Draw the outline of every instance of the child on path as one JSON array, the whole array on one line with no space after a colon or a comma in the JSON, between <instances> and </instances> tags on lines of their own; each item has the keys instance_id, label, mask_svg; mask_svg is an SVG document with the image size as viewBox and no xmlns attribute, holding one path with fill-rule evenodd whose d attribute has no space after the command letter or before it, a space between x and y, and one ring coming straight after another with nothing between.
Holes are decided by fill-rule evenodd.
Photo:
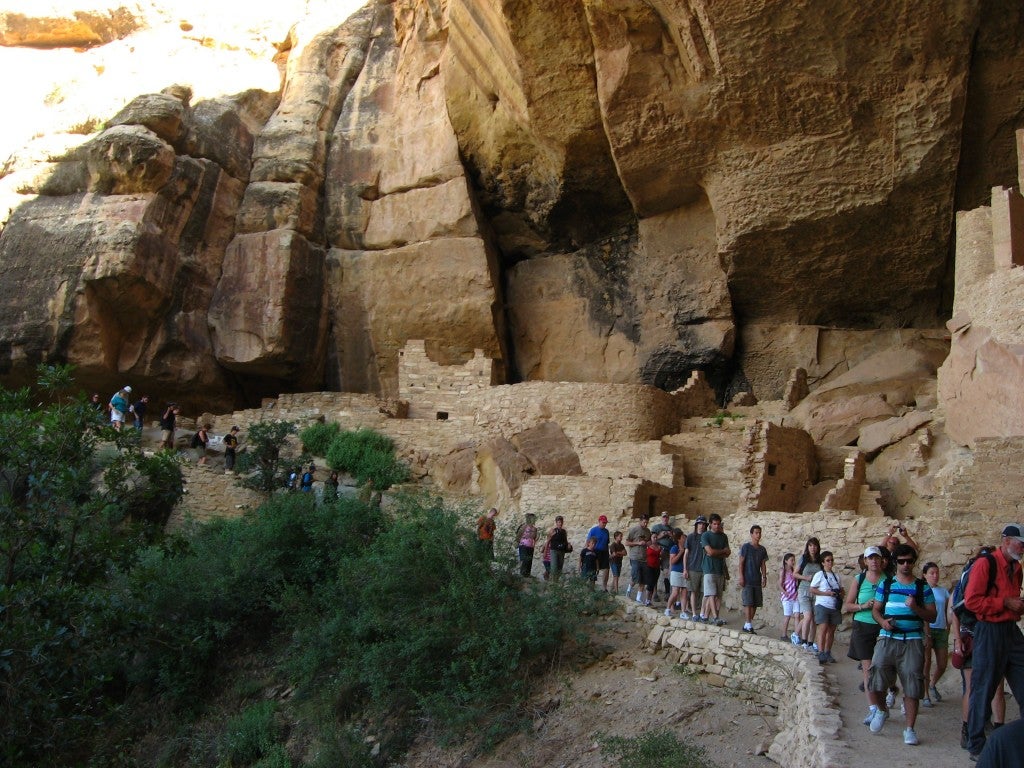
<instances>
[{"instance_id":1,"label":"child on path","mask_svg":"<svg viewBox=\"0 0 1024 768\"><path fill-rule=\"evenodd\" d=\"M795 645L800 643L799 635L795 632L791 635L789 631L791 618L795 616L797 627L800 623L800 613L797 581L794 574L796 562L795 554L787 552L784 556L780 573L779 586L784 618L781 640L789 640Z\"/></svg>"}]
</instances>

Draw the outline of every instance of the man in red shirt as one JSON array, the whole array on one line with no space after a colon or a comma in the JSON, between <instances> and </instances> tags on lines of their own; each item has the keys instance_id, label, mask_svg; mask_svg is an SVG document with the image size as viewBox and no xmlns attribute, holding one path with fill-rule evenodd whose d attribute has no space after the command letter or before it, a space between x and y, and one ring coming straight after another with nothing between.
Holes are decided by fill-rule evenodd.
<instances>
[{"instance_id":1,"label":"man in red shirt","mask_svg":"<svg viewBox=\"0 0 1024 768\"><path fill-rule=\"evenodd\" d=\"M991 700L1004 675L1017 702L1024 701L1024 637L1017 623L1024 613L1024 602L1021 598L1022 572L1020 561L1024 553L1024 525L1011 524L1003 528L1001 546L988 557L979 557L971 569L965 591L965 605L978 619L974 632L971 685L968 709L968 748L972 762L977 760L985 744L984 725L991 715ZM990 573L993 567L996 571L993 580Z\"/></svg>"}]
</instances>

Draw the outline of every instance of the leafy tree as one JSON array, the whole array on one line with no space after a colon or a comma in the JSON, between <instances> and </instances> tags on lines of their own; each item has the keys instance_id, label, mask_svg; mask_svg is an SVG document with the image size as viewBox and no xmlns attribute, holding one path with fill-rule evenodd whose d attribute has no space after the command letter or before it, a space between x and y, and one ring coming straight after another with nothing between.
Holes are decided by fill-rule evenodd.
<instances>
[{"instance_id":1,"label":"leafy tree","mask_svg":"<svg viewBox=\"0 0 1024 768\"><path fill-rule=\"evenodd\" d=\"M117 643L121 615L116 602L103 588L109 573L130 567L140 548L159 534L162 518L181 494L180 472L172 456L144 457L137 449L137 436L97 425L95 412L82 395L66 394L72 384L70 367L41 367L37 390L0 391L0 544L0 764L32 763L34 756L61 745L72 751L88 736L93 720L109 708L108 692L124 666Z\"/></svg>"},{"instance_id":2,"label":"leafy tree","mask_svg":"<svg viewBox=\"0 0 1024 768\"><path fill-rule=\"evenodd\" d=\"M295 424L288 421L260 421L252 424L248 429L246 438L247 446L238 459L239 475L238 482L242 485L269 495L286 484L290 463L282 460L281 451L287 437L297 432Z\"/></svg>"},{"instance_id":3,"label":"leafy tree","mask_svg":"<svg viewBox=\"0 0 1024 768\"><path fill-rule=\"evenodd\" d=\"M408 479L408 467L394 456L394 442L388 437L373 430L365 428L353 431L342 431L333 438L326 453L328 464L333 469L349 473L354 476L359 484L370 484L374 490L381 491Z\"/></svg>"}]
</instances>

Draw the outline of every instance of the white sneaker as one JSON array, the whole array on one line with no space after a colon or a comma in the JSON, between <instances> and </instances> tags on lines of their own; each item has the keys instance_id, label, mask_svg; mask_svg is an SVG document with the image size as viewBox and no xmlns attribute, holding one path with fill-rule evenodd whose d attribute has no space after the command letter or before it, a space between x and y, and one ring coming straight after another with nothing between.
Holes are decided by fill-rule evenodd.
<instances>
[{"instance_id":1,"label":"white sneaker","mask_svg":"<svg viewBox=\"0 0 1024 768\"><path fill-rule=\"evenodd\" d=\"M801 645L802 643L801 639L798 634L794 632L790 635L790 639L793 645Z\"/></svg>"},{"instance_id":2,"label":"white sneaker","mask_svg":"<svg viewBox=\"0 0 1024 768\"><path fill-rule=\"evenodd\" d=\"M915 731L913 728L908 727L904 729L903 735L905 744L915 746L920 743Z\"/></svg>"},{"instance_id":3,"label":"white sneaker","mask_svg":"<svg viewBox=\"0 0 1024 768\"><path fill-rule=\"evenodd\" d=\"M888 717L888 711L880 709L877 709L873 714L869 724L869 730L873 733L877 733L881 731L885 722Z\"/></svg>"},{"instance_id":4,"label":"white sneaker","mask_svg":"<svg viewBox=\"0 0 1024 768\"><path fill-rule=\"evenodd\" d=\"M636 594L636 602L639 603L643 603L643 592L638 590Z\"/></svg>"},{"instance_id":5,"label":"white sneaker","mask_svg":"<svg viewBox=\"0 0 1024 768\"><path fill-rule=\"evenodd\" d=\"M901 700L900 711L901 711L901 715L905 716L906 714L906 708L905 701Z\"/></svg>"},{"instance_id":6,"label":"white sneaker","mask_svg":"<svg viewBox=\"0 0 1024 768\"><path fill-rule=\"evenodd\" d=\"M632 585L628 585L626 590L625 593L627 597L631 596L633 587Z\"/></svg>"},{"instance_id":7,"label":"white sneaker","mask_svg":"<svg viewBox=\"0 0 1024 768\"><path fill-rule=\"evenodd\" d=\"M871 722L877 709L877 705L870 705L867 715L862 721L864 725L870 725Z\"/></svg>"},{"instance_id":8,"label":"white sneaker","mask_svg":"<svg viewBox=\"0 0 1024 768\"><path fill-rule=\"evenodd\" d=\"M921 700L921 704L923 707L930 708L934 707L932 700L927 697Z\"/></svg>"},{"instance_id":9,"label":"white sneaker","mask_svg":"<svg viewBox=\"0 0 1024 768\"><path fill-rule=\"evenodd\" d=\"M886 700L885 698L887 708L891 708L895 703L895 697L896 699L895 693L891 690L889 690L886 695Z\"/></svg>"},{"instance_id":10,"label":"white sneaker","mask_svg":"<svg viewBox=\"0 0 1024 768\"><path fill-rule=\"evenodd\" d=\"M665 609L665 611L663 612L665 616L671 618L672 614L670 610L669 609Z\"/></svg>"},{"instance_id":11,"label":"white sneaker","mask_svg":"<svg viewBox=\"0 0 1024 768\"><path fill-rule=\"evenodd\" d=\"M690 620L690 615L684 611L685 612L681 612L679 618L682 620Z\"/></svg>"}]
</instances>

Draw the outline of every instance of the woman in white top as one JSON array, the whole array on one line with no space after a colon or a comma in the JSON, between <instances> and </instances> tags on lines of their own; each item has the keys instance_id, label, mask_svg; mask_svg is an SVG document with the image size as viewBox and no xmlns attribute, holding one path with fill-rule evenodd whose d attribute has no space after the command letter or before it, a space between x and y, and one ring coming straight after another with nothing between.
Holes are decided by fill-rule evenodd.
<instances>
[{"instance_id":1,"label":"woman in white top","mask_svg":"<svg viewBox=\"0 0 1024 768\"><path fill-rule=\"evenodd\" d=\"M834 558L832 552L824 550L821 554L821 562L823 570L815 574L810 584L810 592L814 597L814 611L817 628L817 644L819 648L818 660L820 664L837 662L831 653L836 628L841 621L841 606L843 593L840 578L833 570Z\"/></svg>"},{"instance_id":2,"label":"woman in white top","mask_svg":"<svg viewBox=\"0 0 1024 768\"><path fill-rule=\"evenodd\" d=\"M925 656L923 670L923 677L929 688L922 701L923 706L932 707L934 702L943 700L937 689L937 683L946 670L949 656L948 642L949 638L949 631L946 619L946 608L950 595L950 591L938 585L939 567L935 562L927 562L923 568L923 574L934 595L937 614L935 621L926 627L925 638ZM932 669L932 656L934 652L935 664Z\"/></svg>"}]
</instances>

